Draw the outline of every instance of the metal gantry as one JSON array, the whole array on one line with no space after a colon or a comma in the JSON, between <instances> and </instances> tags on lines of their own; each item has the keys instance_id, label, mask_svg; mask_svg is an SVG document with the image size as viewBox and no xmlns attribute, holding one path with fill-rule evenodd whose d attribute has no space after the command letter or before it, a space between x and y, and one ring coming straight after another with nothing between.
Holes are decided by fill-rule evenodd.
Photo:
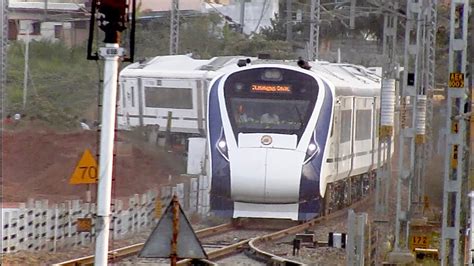
<instances>
[{"instance_id":1,"label":"metal gantry","mask_svg":"<svg viewBox=\"0 0 474 266\"><path fill-rule=\"evenodd\" d=\"M317 60L319 57L319 42L320 20L320 0L311 0L310 21L310 27L309 50L309 54L308 58L310 61Z\"/></svg>"},{"instance_id":2,"label":"metal gantry","mask_svg":"<svg viewBox=\"0 0 474 266\"><path fill-rule=\"evenodd\" d=\"M469 161L469 155L468 146L466 142L466 121L464 115L467 95L468 83L463 81L466 76L467 50L467 39L469 4L469 0L451 0L450 19L449 64L449 86L447 89L447 105L446 126L447 130L446 145L447 156L445 156L443 206L442 235L441 246L441 261L442 265L460 265L464 262L461 259L461 224L462 226L461 215L462 200L467 194L467 187L462 185L466 179L467 168L465 163Z\"/></svg>"},{"instance_id":3,"label":"metal gantry","mask_svg":"<svg viewBox=\"0 0 474 266\"><path fill-rule=\"evenodd\" d=\"M179 0L172 0L171 4L170 17L170 47L169 51L170 55L174 55L178 53L179 41Z\"/></svg>"},{"instance_id":4,"label":"metal gantry","mask_svg":"<svg viewBox=\"0 0 474 266\"><path fill-rule=\"evenodd\" d=\"M433 134L433 96L435 87L436 53L436 45L437 23L438 0L431 0L429 10L427 14L427 23L425 28L426 32L425 44L425 57L424 80L423 84L426 90L427 99L426 118L426 133L425 156L425 162L433 157L433 145L434 141ZM426 173L426 162L424 165L423 173Z\"/></svg>"},{"instance_id":5,"label":"metal gantry","mask_svg":"<svg viewBox=\"0 0 474 266\"><path fill-rule=\"evenodd\" d=\"M425 201L425 175L428 162L432 154L432 146L433 142L432 135L432 113L433 109L432 102L434 87L435 55L435 36L437 29L436 22L437 0L426 0L421 3L420 18L416 25L421 37L419 65L419 86L417 90L417 95L416 106L417 110L415 118L415 141L416 145L415 150L415 171L414 180L412 188L412 204L413 208L412 215L413 218L423 218L424 203Z\"/></svg>"}]
</instances>

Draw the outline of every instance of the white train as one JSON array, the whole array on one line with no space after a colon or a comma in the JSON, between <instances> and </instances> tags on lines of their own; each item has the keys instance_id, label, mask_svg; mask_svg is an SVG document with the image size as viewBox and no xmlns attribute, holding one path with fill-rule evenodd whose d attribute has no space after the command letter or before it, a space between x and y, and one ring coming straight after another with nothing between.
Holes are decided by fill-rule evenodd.
<instances>
[{"instance_id":1,"label":"white train","mask_svg":"<svg viewBox=\"0 0 474 266\"><path fill-rule=\"evenodd\" d=\"M381 78L364 67L347 64L336 64L324 62L312 62L310 71L299 67L296 62L280 62L276 65L256 59L248 65L220 75L213 80L210 86L208 105L208 145L210 156L211 194L211 210L218 215L236 218L243 217L283 218L297 220L305 220L346 204L363 196L373 184L377 165L378 121L380 102Z\"/></svg>"},{"instance_id":2,"label":"white train","mask_svg":"<svg viewBox=\"0 0 474 266\"><path fill-rule=\"evenodd\" d=\"M118 129L128 130L134 127L145 126L159 126L160 131L166 131L169 113L171 115L171 132L189 135L205 136L206 123L207 89L210 81L216 76L224 73L229 69L236 69L239 60L246 60L246 57L234 56L217 57L206 60L194 59L186 55L175 55L171 56L158 56L142 62L137 62L128 66L121 71L119 77L119 83L120 87L117 114L117 125Z\"/></svg>"}]
</instances>

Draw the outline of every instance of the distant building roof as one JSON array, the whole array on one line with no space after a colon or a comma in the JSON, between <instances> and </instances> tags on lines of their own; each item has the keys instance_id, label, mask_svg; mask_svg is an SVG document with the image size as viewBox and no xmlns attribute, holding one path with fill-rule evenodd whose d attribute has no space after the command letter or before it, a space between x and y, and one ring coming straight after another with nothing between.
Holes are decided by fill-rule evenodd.
<instances>
[{"instance_id":1,"label":"distant building roof","mask_svg":"<svg viewBox=\"0 0 474 266\"><path fill-rule=\"evenodd\" d=\"M86 9L84 4L71 3L61 3L47 2L47 10L50 11L85 11ZM45 2L22 2L10 1L9 6L10 9L21 9L34 10L38 9L39 10L44 11L45 7Z\"/></svg>"},{"instance_id":2,"label":"distant building roof","mask_svg":"<svg viewBox=\"0 0 474 266\"><path fill-rule=\"evenodd\" d=\"M161 1L153 0L141 0L141 10L144 11L148 10L151 11L167 11L171 9L171 1L173 0L159 0ZM179 3L179 9L182 10L201 10L202 8L203 1L201 0L180 0Z\"/></svg>"}]
</instances>

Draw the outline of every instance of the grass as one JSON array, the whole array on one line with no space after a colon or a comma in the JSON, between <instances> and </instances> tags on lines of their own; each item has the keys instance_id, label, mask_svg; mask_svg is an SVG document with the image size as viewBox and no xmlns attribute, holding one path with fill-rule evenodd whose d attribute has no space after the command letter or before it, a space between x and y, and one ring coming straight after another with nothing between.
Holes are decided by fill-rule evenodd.
<instances>
[{"instance_id":1,"label":"grass","mask_svg":"<svg viewBox=\"0 0 474 266\"><path fill-rule=\"evenodd\" d=\"M99 75L98 67L95 62L87 61L84 47L69 48L60 43L42 42L32 41L29 48L29 71L26 104L23 108L23 86L25 58L24 53L24 42L13 42L8 49L7 84L5 96L6 100L6 109L5 114L19 113L42 120L54 127L69 128L76 126L78 120L87 114L87 110L97 105L97 94Z\"/></svg>"}]
</instances>

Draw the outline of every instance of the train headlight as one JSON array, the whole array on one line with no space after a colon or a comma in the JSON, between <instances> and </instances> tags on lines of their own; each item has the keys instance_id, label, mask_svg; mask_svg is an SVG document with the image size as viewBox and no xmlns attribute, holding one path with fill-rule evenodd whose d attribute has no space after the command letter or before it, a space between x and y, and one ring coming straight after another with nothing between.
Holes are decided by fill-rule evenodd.
<instances>
[{"instance_id":1,"label":"train headlight","mask_svg":"<svg viewBox=\"0 0 474 266\"><path fill-rule=\"evenodd\" d=\"M319 154L320 149L318 144L317 144L315 140L315 136L313 135L307 149L305 158L304 163L305 164L309 162L318 152Z\"/></svg>"},{"instance_id":2,"label":"train headlight","mask_svg":"<svg viewBox=\"0 0 474 266\"><path fill-rule=\"evenodd\" d=\"M220 140L218 144L219 148L222 150L226 150L226 145L227 147L225 140Z\"/></svg>"},{"instance_id":3,"label":"train headlight","mask_svg":"<svg viewBox=\"0 0 474 266\"><path fill-rule=\"evenodd\" d=\"M224 132L222 129L221 135L217 143L216 147L220 154L228 161L229 161L228 154L227 144L226 141L224 133Z\"/></svg>"}]
</instances>

